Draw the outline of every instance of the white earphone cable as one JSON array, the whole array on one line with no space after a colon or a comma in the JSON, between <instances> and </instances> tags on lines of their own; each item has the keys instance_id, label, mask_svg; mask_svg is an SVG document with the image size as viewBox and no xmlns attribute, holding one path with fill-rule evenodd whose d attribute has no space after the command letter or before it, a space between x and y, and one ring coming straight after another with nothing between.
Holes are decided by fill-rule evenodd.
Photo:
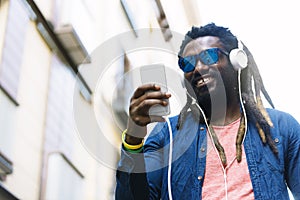
<instances>
[{"instance_id":1,"label":"white earphone cable","mask_svg":"<svg viewBox=\"0 0 300 200\"><path fill-rule=\"evenodd\" d=\"M242 108L242 112L244 116L245 122L245 132L242 142L243 145L245 139L248 125L247 122L248 124L246 112L244 105L244 102L242 98L241 83L241 69L239 69L238 72L238 84L239 94L240 104Z\"/></svg>"},{"instance_id":2,"label":"white earphone cable","mask_svg":"<svg viewBox=\"0 0 300 200\"><path fill-rule=\"evenodd\" d=\"M168 167L168 191L169 199L172 200L172 195L171 178L172 162L173 143L173 134L169 118L165 117L166 121L167 121L170 138L169 148L169 152Z\"/></svg>"}]
</instances>

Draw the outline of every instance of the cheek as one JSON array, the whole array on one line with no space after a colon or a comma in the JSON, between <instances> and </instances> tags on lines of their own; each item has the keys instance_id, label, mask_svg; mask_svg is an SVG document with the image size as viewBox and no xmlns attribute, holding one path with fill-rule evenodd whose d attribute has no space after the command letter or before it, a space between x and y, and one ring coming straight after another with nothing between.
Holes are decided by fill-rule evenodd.
<instances>
[{"instance_id":1,"label":"cheek","mask_svg":"<svg viewBox=\"0 0 300 200\"><path fill-rule=\"evenodd\" d=\"M184 76L185 79L190 81L192 78L192 76L193 72L188 72L190 73L185 73Z\"/></svg>"},{"instance_id":2,"label":"cheek","mask_svg":"<svg viewBox=\"0 0 300 200\"><path fill-rule=\"evenodd\" d=\"M229 65L226 65L222 67L220 67L218 68L220 73L222 74L220 75L231 76L235 76L233 75L237 74L237 72L233 67L231 64L227 64Z\"/></svg>"},{"instance_id":3,"label":"cheek","mask_svg":"<svg viewBox=\"0 0 300 200\"><path fill-rule=\"evenodd\" d=\"M220 74L224 82L226 82L226 83L231 85L231 86L236 84L237 80L237 71L234 70L232 66L228 66L228 68L222 69L220 70Z\"/></svg>"},{"instance_id":4,"label":"cheek","mask_svg":"<svg viewBox=\"0 0 300 200\"><path fill-rule=\"evenodd\" d=\"M224 56L222 56L219 60L218 64L217 62L217 68L220 70L218 71L225 70L225 71L233 69L234 70L230 62L228 57Z\"/></svg>"},{"instance_id":5,"label":"cheek","mask_svg":"<svg viewBox=\"0 0 300 200\"><path fill-rule=\"evenodd\" d=\"M217 68L223 78L228 77L234 76L234 75L236 72L230 62L227 57L222 57L222 58L218 64Z\"/></svg>"}]
</instances>

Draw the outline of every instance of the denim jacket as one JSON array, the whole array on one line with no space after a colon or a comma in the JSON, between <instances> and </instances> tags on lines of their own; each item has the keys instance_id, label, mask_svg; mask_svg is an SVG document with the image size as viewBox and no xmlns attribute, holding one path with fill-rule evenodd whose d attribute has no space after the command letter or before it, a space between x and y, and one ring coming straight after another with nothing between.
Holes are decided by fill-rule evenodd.
<instances>
[{"instance_id":1,"label":"denim jacket","mask_svg":"<svg viewBox=\"0 0 300 200\"><path fill-rule=\"evenodd\" d=\"M278 149L278 155L274 154L268 145L262 143L255 125L249 121L245 139L243 143L244 147L255 199L267 200L271 199L282 200L289 199L287 188L288 186L296 200L300 200L300 125L291 115L274 109L267 109L274 125L271 129L271 135ZM144 145L144 149L142 154L135 154L127 152L122 148L117 174L116 200L139 199L169 199L168 194L168 170L169 158L170 138L167 123L158 123L152 131ZM175 200L195 200L201 199L202 187L205 176L206 157L207 149L206 126L195 122L192 116L189 114L182 129L178 131L176 127L178 116L174 117L170 119L173 134L172 157L171 183L172 197Z\"/></svg>"}]
</instances>

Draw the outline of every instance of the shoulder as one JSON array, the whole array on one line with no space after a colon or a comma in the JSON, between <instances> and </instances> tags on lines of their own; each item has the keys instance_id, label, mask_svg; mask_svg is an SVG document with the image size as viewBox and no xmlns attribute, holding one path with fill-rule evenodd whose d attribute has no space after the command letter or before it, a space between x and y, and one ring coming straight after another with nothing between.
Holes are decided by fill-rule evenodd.
<instances>
[{"instance_id":1,"label":"shoulder","mask_svg":"<svg viewBox=\"0 0 300 200\"><path fill-rule=\"evenodd\" d=\"M267 109L267 111L272 121L274 126L271 131L272 131L286 137L292 139L294 139L299 138L296 140L300 140L300 125L298 121L290 114L285 112L274 109Z\"/></svg>"},{"instance_id":2,"label":"shoulder","mask_svg":"<svg viewBox=\"0 0 300 200\"><path fill-rule=\"evenodd\" d=\"M300 126L297 120L290 114L286 112L275 109L268 108L266 109L269 115L273 122L279 125L284 125L292 124Z\"/></svg>"}]
</instances>

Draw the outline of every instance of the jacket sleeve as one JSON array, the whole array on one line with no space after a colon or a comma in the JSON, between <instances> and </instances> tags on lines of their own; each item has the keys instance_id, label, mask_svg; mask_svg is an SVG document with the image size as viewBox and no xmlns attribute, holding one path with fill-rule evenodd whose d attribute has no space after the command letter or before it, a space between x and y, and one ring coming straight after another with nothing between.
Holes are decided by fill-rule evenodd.
<instances>
[{"instance_id":1,"label":"jacket sleeve","mask_svg":"<svg viewBox=\"0 0 300 200\"><path fill-rule=\"evenodd\" d=\"M291 116L290 115L286 122L288 126L288 130L284 130L289 132L288 146L286 160L286 178L287 184L293 195L295 199L296 200L300 200L300 124Z\"/></svg>"},{"instance_id":2,"label":"jacket sleeve","mask_svg":"<svg viewBox=\"0 0 300 200\"><path fill-rule=\"evenodd\" d=\"M121 159L120 159L116 175L117 183L115 194L115 199L118 200L156 200L160 199L161 195L161 188L163 165L163 151L161 147L163 147L164 131L165 131L162 125L158 124L153 130L150 135L147 139L144 145L142 153L135 154L125 151L123 146L121 152Z\"/></svg>"},{"instance_id":3,"label":"jacket sleeve","mask_svg":"<svg viewBox=\"0 0 300 200\"><path fill-rule=\"evenodd\" d=\"M121 157L117 171L116 175L117 185L116 184L115 199L118 200L149 200L149 189L145 167L144 157L142 153L137 154L133 154L129 152L126 152L122 147L121 153Z\"/></svg>"}]
</instances>

